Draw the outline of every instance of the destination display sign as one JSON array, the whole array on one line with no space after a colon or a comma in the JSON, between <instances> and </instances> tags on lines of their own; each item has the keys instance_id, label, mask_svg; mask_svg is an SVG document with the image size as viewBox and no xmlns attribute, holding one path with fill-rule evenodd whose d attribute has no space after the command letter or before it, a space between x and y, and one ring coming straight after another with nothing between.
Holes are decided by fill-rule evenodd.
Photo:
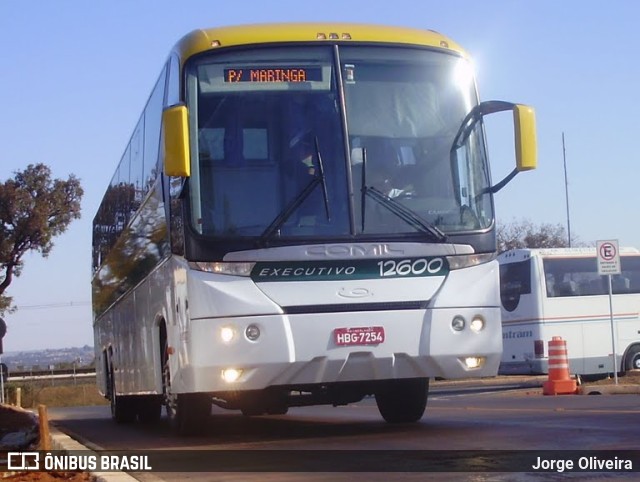
<instances>
[{"instance_id":1,"label":"destination display sign","mask_svg":"<svg viewBox=\"0 0 640 482\"><path fill-rule=\"evenodd\" d=\"M278 83L282 82L289 83L298 83L316 81L322 81L322 71L320 67L282 66L267 66L254 67L249 66L230 68L224 70L224 81L229 83L242 82L273 83Z\"/></svg>"}]
</instances>

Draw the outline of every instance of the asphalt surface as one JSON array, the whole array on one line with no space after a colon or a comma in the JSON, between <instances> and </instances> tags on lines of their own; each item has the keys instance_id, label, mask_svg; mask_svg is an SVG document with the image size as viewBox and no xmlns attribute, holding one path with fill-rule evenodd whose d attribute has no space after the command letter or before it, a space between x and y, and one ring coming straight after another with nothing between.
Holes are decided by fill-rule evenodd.
<instances>
[{"instance_id":1,"label":"asphalt surface","mask_svg":"<svg viewBox=\"0 0 640 482\"><path fill-rule=\"evenodd\" d=\"M431 382L430 395L437 396L452 396L491 392L518 393L526 393L530 395L542 395L542 385L547 380L547 376L505 376L484 379L464 380L435 380ZM617 385L611 380L601 380L595 383L578 384L578 394L591 395L640 394L639 378L620 377ZM102 447L93 446L89 443L85 445L69 436L52 426L51 429L52 449L65 451L90 450L98 450ZM133 482L137 479L123 472L91 472L98 482ZM144 480L154 480L153 474L145 474Z\"/></svg>"}]
</instances>

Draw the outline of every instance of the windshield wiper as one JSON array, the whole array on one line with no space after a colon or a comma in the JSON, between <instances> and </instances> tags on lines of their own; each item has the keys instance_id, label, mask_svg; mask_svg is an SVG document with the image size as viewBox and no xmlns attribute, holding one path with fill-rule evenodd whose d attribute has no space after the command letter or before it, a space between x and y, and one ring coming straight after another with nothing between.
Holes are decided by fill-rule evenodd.
<instances>
[{"instance_id":1,"label":"windshield wiper","mask_svg":"<svg viewBox=\"0 0 640 482\"><path fill-rule=\"evenodd\" d=\"M331 221L328 196L324 171L324 166L320 152L318 139L316 135L314 144L316 157L318 161L318 172L296 197L282 210L260 236L260 243L262 244L272 237L284 224L288 219L300 206L309 196L315 189L318 185L322 185L322 190L327 221Z\"/></svg>"},{"instance_id":2,"label":"windshield wiper","mask_svg":"<svg viewBox=\"0 0 640 482\"><path fill-rule=\"evenodd\" d=\"M314 141L315 151L318 161L319 178L322 186L322 190L326 216L328 222L332 221L331 220L329 204L326 182L324 171L324 167L320 151L318 138L315 135Z\"/></svg>"},{"instance_id":3,"label":"windshield wiper","mask_svg":"<svg viewBox=\"0 0 640 482\"><path fill-rule=\"evenodd\" d=\"M424 219L417 213L396 200L384 194L379 190L374 187L367 186L365 174L366 170L366 149L363 148L361 199L361 207L362 229L364 233L365 223L365 198L367 195L411 226L424 233L429 234L434 241L441 242L446 241L447 237L441 230Z\"/></svg>"}]
</instances>

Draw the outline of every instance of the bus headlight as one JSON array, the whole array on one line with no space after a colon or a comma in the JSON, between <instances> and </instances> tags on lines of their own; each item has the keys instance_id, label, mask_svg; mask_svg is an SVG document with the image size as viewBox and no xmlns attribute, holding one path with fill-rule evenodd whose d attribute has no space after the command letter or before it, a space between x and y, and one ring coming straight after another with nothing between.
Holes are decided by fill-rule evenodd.
<instances>
[{"instance_id":1,"label":"bus headlight","mask_svg":"<svg viewBox=\"0 0 640 482\"><path fill-rule=\"evenodd\" d=\"M454 270L466 268L479 265L493 261L496 257L496 253L484 253L482 254L452 255L446 257L449 265L449 270Z\"/></svg>"},{"instance_id":2,"label":"bus headlight","mask_svg":"<svg viewBox=\"0 0 640 482\"><path fill-rule=\"evenodd\" d=\"M485 357L467 357L464 359L464 363L467 369L475 369L480 368L484 365L485 361Z\"/></svg>"},{"instance_id":3,"label":"bus headlight","mask_svg":"<svg viewBox=\"0 0 640 482\"><path fill-rule=\"evenodd\" d=\"M483 330L485 326L485 322L484 318L479 315L475 315L472 320L470 324L470 326L471 330L477 333Z\"/></svg>"},{"instance_id":4,"label":"bus headlight","mask_svg":"<svg viewBox=\"0 0 640 482\"><path fill-rule=\"evenodd\" d=\"M256 263L242 262L189 262L189 266L193 269L200 271L217 274L225 275L242 276L246 277L250 276L252 270Z\"/></svg>"},{"instance_id":5,"label":"bus headlight","mask_svg":"<svg viewBox=\"0 0 640 482\"><path fill-rule=\"evenodd\" d=\"M465 318L459 315L456 315L452 320L451 325L452 328L455 332L459 332L465 329L466 323Z\"/></svg>"},{"instance_id":6,"label":"bus headlight","mask_svg":"<svg viewBox=\"0 0 640 482\"><path fill-rule=\"evenodd\" d=\"M235 337L235 330L233 327L229 326L225 326L221 328L220 333L220 337L223 343L227 344L231 342Z\"/></svg>"},{"instance_id":7,"label":"bus headlight","mask_svg":"<svg viewBox=\"0 0 640 482\"><path fill-rule=\"evenodd\" d=\"M227 369L223 369L222 372L222 378L225 382L229 383L233 383L237 381L241 376L242 374L242 370L237 369L233 368L229 368Z\"/></svg>"}]
</instances>

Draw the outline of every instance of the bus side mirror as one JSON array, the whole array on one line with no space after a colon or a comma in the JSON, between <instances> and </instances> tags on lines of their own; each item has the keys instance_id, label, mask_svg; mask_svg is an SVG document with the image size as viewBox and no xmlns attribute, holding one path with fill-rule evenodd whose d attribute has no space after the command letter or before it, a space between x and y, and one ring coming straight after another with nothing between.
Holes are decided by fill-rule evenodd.
<instances>
[{"instance_id":1,"label":"bus side mirror","mask_svg":"<svg viewBox=\"0 0 640 482\"><path fill-rule=\"evenodd\" d=\"M190 157L189 142L188 119L188 112L186 106L182 105L175 105L164 110L162 116L164 173L169 176L178 177L190 177Z\"/></svg>"},{"instance_id":2,"label":"bus side mirror","mask_svg":"<svg viewBox=\"0 0 640 482\"><path fill-rule=\"evenodd\" d=\"M514 124L515 149L516 153L516 168L518 172L532 170L537 167L537 142L535 117L535 113L533 107L517 104L513 106Z\"/></svg>"},{"instance_id":3,"label":"bus side mirror","mask_svg":"<svg viewBox=\"0 0 640 482\"><path fill-rule=\"evenodd\" d=\"M485 101L475 106L467 115L463 121L458 132L455 137L451 149L451 159L455 158L454 151L463 146L478 122L486 115L512 110L514 122L514 135L516 162L516 166L514 170L498 183L488 189L489 192L496 193L501 189L520 172L535 169L537 165L537 155L535 113L533 107L501 101Z\"/></svg>"}]
</instances>

